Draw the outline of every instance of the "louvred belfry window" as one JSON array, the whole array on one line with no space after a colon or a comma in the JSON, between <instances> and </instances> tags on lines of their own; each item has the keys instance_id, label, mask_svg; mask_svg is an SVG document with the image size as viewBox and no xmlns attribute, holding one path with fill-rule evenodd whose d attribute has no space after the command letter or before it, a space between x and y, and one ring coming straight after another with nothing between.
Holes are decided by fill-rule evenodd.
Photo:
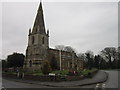
<instances>
[{"instance_id":1,"label":"louvred belfry window","mask_svg":"<svg viewBox=\"0 0 120 90\"><path fill-rule=\"evenodd\" d=\"M34 44L34 36L32 36L32 44Z\"/></svg>"},{"instance_id":2,"label":"louvred belfry window","mask_svg":"<svg viewBox=\"0 0 120 90\"><path fill-rule=\"evenodd\" d=\"M44 44L44 36L42 39L42 44Z\"/></svg>"}]
</instances>

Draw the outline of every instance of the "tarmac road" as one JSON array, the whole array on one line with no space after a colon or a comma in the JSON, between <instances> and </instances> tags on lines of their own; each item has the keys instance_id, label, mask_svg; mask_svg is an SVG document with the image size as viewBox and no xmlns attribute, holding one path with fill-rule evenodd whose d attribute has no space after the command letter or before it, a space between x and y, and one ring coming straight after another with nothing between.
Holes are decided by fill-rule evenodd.
<instances>
[{"instance_id":1,"label":"tarmac road","mask_svg":"<svg viewBox=\"0 0 120 90\"><path fill-rule=\"evenodd\" d=\"M90 88L94 88L91 90L98 90L98 88L101 88L101 90L106 90L106 88L118 88L118 71L106 71L109 75L108 80L106 82L102 83L95 84L93 85L81 86L73 87L76 88L89 88L86 90L90 90ZM56 87L45 86L34 84L25 83L12 81L7 79L3 79L2 86L6 88L54 88ZM68 86L67 88L69 88ZM72 88L71 86L70 88Z\"/></svg>"},{"instance_id":2,"label":"tarmac road","mask_svg":"<svg viewBox=\"0 0 120 90\"><path fill-rule=\"evenodd\" d=\"M22 83L22 82L10 81L11 80L3 79L3 84L2 85L3 87L5 87L5 88L47 88L46 86L36 85L36 84ZM49 87L48 88L49 88Z\"/></svg>"},{"instance_id":3,"label":"tarmac road","mask_svg":"<svg viewBox=\"0 0 120 90\"><path fill-rule=\"evenodd\" d=\"M104 71L107 72L109 75L107 81L103 83L98 83L94 85L81 86L83 87L80 88L95 88L97 90L97 88L102 88L100 89L107 90L104 88L118 88L118 71ZM120 71L119 70L119 72L120 72Z\"/></svg>"}]
</instances>

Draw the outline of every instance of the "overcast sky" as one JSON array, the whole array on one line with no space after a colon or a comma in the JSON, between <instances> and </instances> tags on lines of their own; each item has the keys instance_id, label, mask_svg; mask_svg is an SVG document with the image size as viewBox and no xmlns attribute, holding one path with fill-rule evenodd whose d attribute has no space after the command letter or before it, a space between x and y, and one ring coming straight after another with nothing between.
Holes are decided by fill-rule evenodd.
<instances>
[{"instance_id":1,"label":"overcast sky","mask_svg":"<svg viewBox=\"0 0 120 90\"><path fill-rule=\"evenodd\" d=\"M94 54L98 54L100 51L106 47L117 47L118 45L118 3L116 2L43 2L43 6L45 25L47 30L49 27L50 33L50 39L49 37L50 43L50 47L53 48L57 45L61 45L70 46L74 48L78 53L84 53L88 50L90 50L94 52ZM39 3L40 2L4 2L2 5L2 51L2 55L0 58L6 58L7 56L8 55L13 53L14 52L24 53L25 55L25 51L27 47L28 38L28 34L29 28L32 28L37 11Z\"/></svg>"}]
</instances>

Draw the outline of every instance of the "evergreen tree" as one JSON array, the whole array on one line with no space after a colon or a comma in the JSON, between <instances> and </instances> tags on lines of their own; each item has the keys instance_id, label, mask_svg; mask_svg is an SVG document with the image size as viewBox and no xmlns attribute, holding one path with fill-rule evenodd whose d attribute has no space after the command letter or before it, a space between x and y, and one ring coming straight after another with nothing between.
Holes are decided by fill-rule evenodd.
<instances>
[{"instance_id":1,"label":"evergreen tree","mask_svg":"<svg viewBox=\"0 0 120 90\"><path fill-rule=\"evenodd\" d=\"M8 55L7 60L7 66L10 67L23 67L24 59L25 56L23 54L17 53L13 53L12 55Z\"/></svg>"},{"instance_id":2,"label":"evergreen tree","mask_svg":"<svg viewBox=\"0 0 120 90\"><path fill-rule=\"evenodd\" d=\"M94 60L94 67L98 69L99 69L100 56L99 55L95 55Z\"/></svg>"}]
</instances>

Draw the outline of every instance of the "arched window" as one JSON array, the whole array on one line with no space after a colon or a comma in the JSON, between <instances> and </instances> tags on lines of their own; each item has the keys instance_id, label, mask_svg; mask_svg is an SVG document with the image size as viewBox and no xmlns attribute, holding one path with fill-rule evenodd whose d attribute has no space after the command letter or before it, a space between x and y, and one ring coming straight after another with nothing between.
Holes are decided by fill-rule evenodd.
<instances>
[{"instance_id":1,"label":"arched window","mask_svg":"<svg viewBox=\"0 0 120 90\"><path fill-rule=\"evenodd\" d=\"M42 44L44 44L44 36L42 39Z\"/></svg>"},{"instance_id":2,"label":"arched window","mask_svg":"<svg viewBox=\"0 0 120 90\"><path fill-rule=\"evenodd\" d=\"M29 64L29 66L32 67L32 61L30 59Z\"/></svg>"},{"instance_id":3,"label":"arched window","mask_svg":"<svg viewBox=\"0 0 120 90\"><path fill-rule=\"evenodd\" d=\"M32 44L34 44L34 36L32 36Z\"/></svg>"}]
</instances>

